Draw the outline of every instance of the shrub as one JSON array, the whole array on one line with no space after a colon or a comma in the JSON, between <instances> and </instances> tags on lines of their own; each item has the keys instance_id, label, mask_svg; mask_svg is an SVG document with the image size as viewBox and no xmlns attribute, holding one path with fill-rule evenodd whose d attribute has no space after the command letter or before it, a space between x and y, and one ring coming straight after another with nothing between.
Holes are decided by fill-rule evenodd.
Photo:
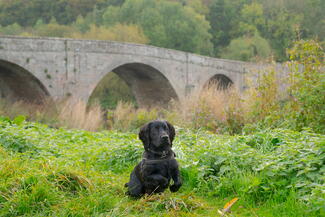
<instances>
[{"instance_id":1,"label":"shrub","mask_svg":"<svg viewBox=\"0 0 325 217\"><path fill-rule=\"evenodd\" d=\"M325 75L325 54L320 44L312 40L308 41L301 40L301 41L296 42L293 48L289 50L290 60L289 66L291 67L290 82L289 91L291 98L288 108L292 123L296 129L300 130L304 127L312 127L315 131L325 133Z\"/></svg>"}]
</instances>

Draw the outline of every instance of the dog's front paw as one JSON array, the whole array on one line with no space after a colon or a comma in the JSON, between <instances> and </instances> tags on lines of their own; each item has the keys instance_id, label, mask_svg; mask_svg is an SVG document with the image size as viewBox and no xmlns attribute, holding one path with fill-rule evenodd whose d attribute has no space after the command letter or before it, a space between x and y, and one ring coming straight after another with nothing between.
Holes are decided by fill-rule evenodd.
<instances>
[{"instance_id":1,"label":"dog's front paw","mask_svg":"<svg viewBox=\"0 0 325 217\"><path fill-rule=\"evenodd\" d=\"M181 184L174 184L170 186L170 191L173 192L177 192L181 186Z\"/></svg>"}]
</instances>

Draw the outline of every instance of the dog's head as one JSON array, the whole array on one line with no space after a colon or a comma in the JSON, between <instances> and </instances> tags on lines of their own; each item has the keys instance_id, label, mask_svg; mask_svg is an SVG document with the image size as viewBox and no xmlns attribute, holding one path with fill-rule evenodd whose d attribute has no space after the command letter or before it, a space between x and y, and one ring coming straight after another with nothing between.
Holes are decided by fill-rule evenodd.
<instances>
[{"instance_id":1,"label":"dog's head","mask_svg":"<svg viewBox=\"0 0 325 217\"><path fill-rule=\"evenodd\" d=\"M173 126L168 122L166 121L156 120L150 122L146 124L140 129L139 136L140 140L143 142L145 150L151 149L156 150L163 150L169 147L171 147L175 136L175 130Z\"/></svg>"}]
</instances>

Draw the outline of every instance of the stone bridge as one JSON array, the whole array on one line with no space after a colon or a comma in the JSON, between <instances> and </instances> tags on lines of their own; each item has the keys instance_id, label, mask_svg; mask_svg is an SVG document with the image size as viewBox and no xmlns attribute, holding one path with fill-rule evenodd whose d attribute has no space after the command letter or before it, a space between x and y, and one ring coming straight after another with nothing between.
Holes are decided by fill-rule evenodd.
<instances>
[{"instance_id":1,"label":"stone bridge","mask_svg":"<svg viewBox=\"0 0 325 217\"><path fill-rule=\"evenodd\" d=\"M244 62L212 58L184 52L145 45L109 41L81 40L58 38L36 38L22 37L0 36L0 98L5 97L36 102L41 102L44 97L49 97L53 99L61 99L69 96L87 101L98 84L107 73L114 72L129 85L139 105L150 105L154 103L165 104L171 99L181 100L191 91L200 90L211 81L218 81L224 86L232 84L242 91L245 87L245 77L253 64Z\"/></svg>"}]
</instances>

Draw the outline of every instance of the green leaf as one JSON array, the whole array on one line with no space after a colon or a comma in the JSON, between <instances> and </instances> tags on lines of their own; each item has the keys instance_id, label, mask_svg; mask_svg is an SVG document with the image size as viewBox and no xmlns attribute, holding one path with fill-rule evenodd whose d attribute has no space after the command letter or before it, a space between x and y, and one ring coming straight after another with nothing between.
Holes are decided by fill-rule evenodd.
<instances>
[{"instance_id":1,"label":"green leaf","mask_svg":"<svg viewBox=\"0 0 325 217\"><path fill-rule=\"evenodd\" d=\"M14 124L19 125L23 123L26 119L26 117L22 115L20 115L16 117L15 118L13 121Z\"/></svg>"}]
</instances>

